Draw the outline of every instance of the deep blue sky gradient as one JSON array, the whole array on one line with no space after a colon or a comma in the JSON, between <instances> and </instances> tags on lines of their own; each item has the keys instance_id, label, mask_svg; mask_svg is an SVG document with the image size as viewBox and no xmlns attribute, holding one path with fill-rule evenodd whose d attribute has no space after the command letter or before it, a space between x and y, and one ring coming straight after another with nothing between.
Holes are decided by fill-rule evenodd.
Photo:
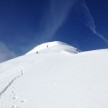
<instances>
[{"instance_id":1,"label":"deep blue sky gradient","mask_svg":"<svg viewBox=\"0 0 108 108\"><path fill-rule=\"evenodd\" d=\"M36 45L37 45L36 41L38 40L39 36L38 34L43 31L44 27L44 26L40 28L40 24L43 17L50 7L50 0L0 0L0 42L1 42L5 43L8 47L8 48L14 52L18 55L25 53ZM77 14L74 10L71 10L68 16L65 21L62 25L56 32L54 35L54 37L47 41L52 41L56 40L65 42L74 46L78 48L83 51L88 50L98 49L102 48L106 48L108 47L104 41L97 36L92 33L89 28L88 28L83 24L83 20L81 16ZM105 36L106 39L108 39L108 1L106 0L86 0L86 3L94 18L95 23L98 31ZM41 41L44 42L48 40L46 40Z\"/></svg>"}]
</instances>

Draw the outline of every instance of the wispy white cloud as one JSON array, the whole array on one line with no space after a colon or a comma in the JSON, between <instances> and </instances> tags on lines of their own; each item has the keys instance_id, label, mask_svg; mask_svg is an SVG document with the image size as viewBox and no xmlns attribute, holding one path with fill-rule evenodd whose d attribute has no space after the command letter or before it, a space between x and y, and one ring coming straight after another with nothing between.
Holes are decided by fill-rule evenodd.
<instances>
[{"instance_id":1,"label":"wispy white cloud","mask_svg":"<svg viewBox=\"0 0 108 108\"><path fill-rule=\"evenodd\" d=\"M50 8L48 12L47 11L46 15L44 15L42 20L41 21L40 27L44 27L44 28L40 35L40 38L39 38L37 43L42 41L45 40L43 41L48 40L50 40L61 26L62 26L66 19L71 9L78 7L77 8L79 9L80 15L81 13L84 19L84 22L83 23L95 34L100 38L108 45L108 41L103 35L96 31L96 27L94 19L91 13L84 0L51 0L50 3Z\"/></svg>"},{"instance_id":2,"label":"wispy white cloud","mask_svg":"<svg viewBox=\"0 0 108 108\"><path fill-rule=\"evenodd\" d=\"M0 42L0 63L13 58L16 57L15 53L9 50L7 46L2 42Z\"/></svg>"},{"instance_id":3,"label":"wispy white cloud","mask_svg":"<svg viewBox=\"0 0 108 108\"><path fill-rule=\"evenodd\" d=\"M72 7L76 1L72 0L50 0L50 3L49 10L46 11L48 12L45 12L44 16L43 14L41 21L40 19L40 24L39 29L40 33L38 35L38 40L36 37L36 40L35 40L37 44L40 43L44 42L42 41L47 41L53 38L54 35L61 26L62 26L66 19Z\"/></svg>"},{"instance_id":4,"label":"wispy white cloud","mask_svg":"<svg viewBox=\"0 0 108 108\"><path fill-rule=\"evenodd\" d=\"M49 40L52 39L55 35L55 34L57 31L63 24L66 20L67 16L68 16L71 9L76 1L74 0L50 0L49 6L48 10L44 13L40 21L39 28L37 35L37 37L35 38L27 49L29 49L34 46L34 42L36 46L37 45L47 41L51 41Z\"/></svg>"},{"instance_id":5,"label":"wispy white cloud","mask_svg":"<svg viewBox=\"0 0 108 108\"><path fill-rule=\"evenodd\" d=\"M38 44L48 41L54 37L56 32L58 31L58 30L63 24L66 20L70 12L73 12L72 9L74 10L78 10L76 12L81 15L83 19L83 23L96 35L101 39L108 45L108 41L103 35L98 32L97 33L95 22L93 17L91 13L84 0L50 0L50 5L48 11L46 11L42 17L41 21L40 19L39 33L37 35L36 39L33 40L31 44L27 49L31 49L29 48L33 47L34 43L37 45Z\"/></svg>"},{"instance_id":6,"label":"wispy white cloud","mask_svg":"<svg viewBox=\"0 0 108 108\"><path fill-rule=\"evenodd\" d=\"M108 45L108 40L101 34L96 30L96 27L94 19L91 13L84 0L80 0L82 1L77 4L77 9L80 11L78 11L80 15L81 13L84 19L84 21L83 21L86 26L96 35L101 39Z\"/></svg>"}]
</instances>

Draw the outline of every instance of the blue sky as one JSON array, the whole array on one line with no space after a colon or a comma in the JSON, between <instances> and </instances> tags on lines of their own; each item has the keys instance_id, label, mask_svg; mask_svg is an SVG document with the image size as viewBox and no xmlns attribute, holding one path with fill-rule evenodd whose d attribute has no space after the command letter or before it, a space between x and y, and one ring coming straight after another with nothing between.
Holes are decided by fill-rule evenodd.
<instances>
[{"instance_id":1,"label":"blue sky","mask_svg":"<svg viewBox=\"0 0 108 108\"><path fill-rule=\"evenodd\" d=\"M8 58L6 53L8 53L9 58L21 55L25 53L34 47L38 44L49 41L54 41L56 40L65 42L74 46L78 48L83 51L90 50L99 49L108 47L108 29L107 31L108 25L108 20L107 22L108 16L108 1L106 0L99 0L97 3L97 0L85 0L87 1L79 0L0 0L0 56L1 56L6 54L6 59Z\"/></svg>"}]
</instances>

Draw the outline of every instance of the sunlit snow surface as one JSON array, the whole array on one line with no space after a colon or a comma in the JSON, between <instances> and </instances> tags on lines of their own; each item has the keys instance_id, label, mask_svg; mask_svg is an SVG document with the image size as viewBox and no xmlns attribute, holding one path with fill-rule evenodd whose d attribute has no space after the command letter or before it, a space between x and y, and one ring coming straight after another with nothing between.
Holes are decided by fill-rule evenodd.
<instances>
[{"instance_id":1,"label":"sunlit snow surface","mask_svg":"<svg viewBox=\"0 0 108 108\"><path fill-rule=\"evenodd\" d=\"M34 49L38 49L39 53L36 53L37 50L32 50L33 52L6 62L0 64L0 108L108 108L108 49L90 51L86 52L82 52L73 54L73 52L68 52L66 48L66 43L65 46L65 50L63 50L63 46L61 46L62 47L62 51L59 49L58 53L57 50L51 52L51 47L50 49L49 46L46 50L42 51L44 50L39 51L39 47ZM58 43L56 47L53 46L52 48L55 49L60 47ZM41 53L44 52L45 51L45 53Z\"/></svg>"},{"instance_id":2,"label":"sunlit snow surface","mask_svg":"<svg viewBox=\"0 0 108 108\"><path fill-rule=\"evenodd\" d=\"M50 42L44 43L40 45L39 45L29 52L26 54L30 54L35 52L36 53L48 53L46 54L51 53L60 52L64 51L73 53L77 53L80 51L78 49L67 44L59 41L53 41L55 42Z\"/></svg>"}]
</instances>

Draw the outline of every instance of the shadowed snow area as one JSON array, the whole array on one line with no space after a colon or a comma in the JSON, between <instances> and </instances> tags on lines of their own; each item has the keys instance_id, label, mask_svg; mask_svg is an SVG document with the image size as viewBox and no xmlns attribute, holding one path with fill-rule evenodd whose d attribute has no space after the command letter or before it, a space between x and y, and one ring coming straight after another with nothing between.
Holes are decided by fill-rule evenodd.
<instances>
[{"instance_id":1,"label":"shadowed snow area","mask_svg":"<svg viewBox=\"0 0 108 108\"><path fill-rule=\"evenodd\" d=\"M70 49L74 47L72 47L60 42L54 42L54 45L50 44L51 43L46 43L39 46L34 49L27 54L17 58L11 60L0 64L0 108L108 108L108 49L97 50L85 52L81 52L76 54L71 53L66 53L67 52L67 48L68 46L70 52ZM38 50L41 53L34 53ZM48 45L48 48L46 48L46 45ZM57 50L55 49L58 48ZM65 50L63 49L66 48Z\"/></svg>"}]
</instances>

